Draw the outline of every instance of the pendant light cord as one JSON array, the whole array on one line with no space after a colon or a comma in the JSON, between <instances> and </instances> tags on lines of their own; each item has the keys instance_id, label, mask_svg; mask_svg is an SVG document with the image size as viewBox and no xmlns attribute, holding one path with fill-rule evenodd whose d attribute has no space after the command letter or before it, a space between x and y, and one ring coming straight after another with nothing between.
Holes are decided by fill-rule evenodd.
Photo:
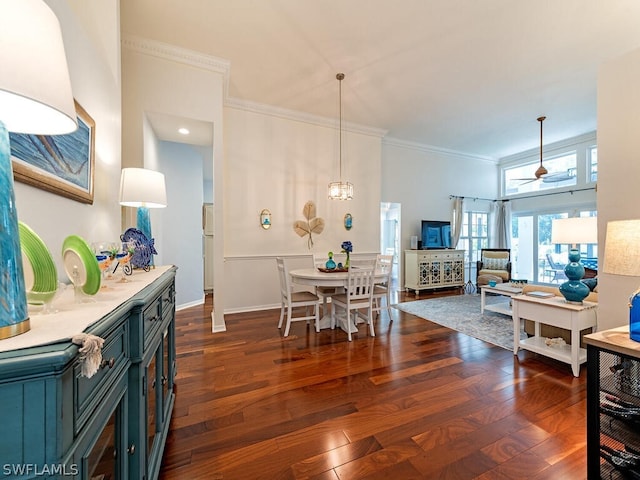
<instances>
[{"instance_id":1,"label":"pendant light cord","mask_svg":"<svg viewBox=\"0 0 640 480\"><path fill-rule=\"evenodd\" d=\"M339 73L335 76L339 81L339 177L341 183L342 181L342 81L345 76L343 73Z\"/></svg>"}]
</instances>

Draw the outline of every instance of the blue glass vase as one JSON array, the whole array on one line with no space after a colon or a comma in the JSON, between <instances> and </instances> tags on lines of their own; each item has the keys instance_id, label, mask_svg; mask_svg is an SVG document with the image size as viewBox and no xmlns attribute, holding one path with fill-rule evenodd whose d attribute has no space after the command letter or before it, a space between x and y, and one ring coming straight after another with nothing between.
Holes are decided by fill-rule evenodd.
<instances>
[{"instance_id":1,"label":"blue glass vase","mask_svg":"<svg viewBox=\"0 0 640 480\"><path fill-rule=\"evenodd\" d=\"M0 120L0 273L0 323L0 339L17 335L28 331L30 327L28 314L18 223L13 184L13 175L10 154L9 135L4 125Z\"/></svg>"},{"instance_id":2,"label":"blue glass vase","mask_svg":"<svg viewBox=\"0 0 640 480\"><path fill-rule=\"evenodd\" d=\"M333 256L334 255L330 254L328 259L325 264L325 268L328 270L333 270L336 268L336 264L334 260L333 261Z\"/></svg>"},{"instance_id":3,"label":"blue glass vase","mask_svg":"<svg viewBox=\"0 0 640 480\"><path fill-rule=\"evenodd\" d=\"M638 342L640 342L640 291L637 291L629 298L630 318L629 331L631 340Z\"/></svg>"}]
</instances>

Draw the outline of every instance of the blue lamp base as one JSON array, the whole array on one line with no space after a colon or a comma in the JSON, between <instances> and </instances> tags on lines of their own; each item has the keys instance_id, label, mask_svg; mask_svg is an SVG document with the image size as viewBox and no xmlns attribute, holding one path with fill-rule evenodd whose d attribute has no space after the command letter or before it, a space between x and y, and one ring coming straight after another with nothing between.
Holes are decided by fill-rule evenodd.
<instances>
[{"instance_id":1,"label":"blue lamp base","mask_svg":"<svg viewBox=\"0 0 640 480\"><path fill-rule=\"evenodd\" d=\"M630 339L640 343L640 288L630 296L629 301L630 314L629 318L630 322L629 327Z\"/></svg>"},{"instance_id":2,"label":"blue lamp base","mask_svg":"<svg viewBox=\"0 0 640 480\"><path fill-rule=\"evenodd\" d=\"M137 207L137 227L148 239L152 239L151 232L151 226L149 209L143 206Z\"/></svg>"},{"instance_id":3,"label":"blue lamp base","mask_svg":"<svg viewBox=\"0 0 640 480\"><path fill-rule=\"evenodd\" d=\"M137 208L137 228L146 236L149 241L152 241L153 238L151 234L151 226L150 215L148 207L141 206ZM154 259L151 255L150 266L154 266Z\"/></svg>"},{"instance_id":4,"label":"blue lamp base","mask_svg":"<svg viewBox=\"0 0 640 480\"><path fill-rule=\"evenodd\" d=\"M580 263L580 252L576 249L572 248L569 253L569 264L566 265L564 272L569 280L561 285L559 288L560 292L569 303L582 304L584 299L589 295L590 291L589 287L587 285L580 281L584 276L585 271L583 266Z\"/></svg>"},{"instance_id":5,"label":"blue lamp base","mask_svg":"<svg viewBox=\"0 0 640 480\"><path fill-rule=\"evenodd\" d=\"M31 330L28 314L18 223L13 184L13 174L10 155L9 135L3 123L0 120L0 273L0 339L12 337Z\"/></svg>"}]
</instances>

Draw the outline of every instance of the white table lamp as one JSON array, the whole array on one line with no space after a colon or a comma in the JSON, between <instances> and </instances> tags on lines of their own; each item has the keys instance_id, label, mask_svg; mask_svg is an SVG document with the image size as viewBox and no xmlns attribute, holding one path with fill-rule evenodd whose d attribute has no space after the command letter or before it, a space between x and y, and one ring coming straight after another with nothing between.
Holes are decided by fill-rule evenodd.
<instances>
[{"instance_id":1,"label":"white table lamp","mask_svg":"<svg viewBox=\"0 0 640 480\"><path fill-rule=\"evenodd\" d=\"M588 286L580 281L584 277L585 269L580 263L580 253L576 246L578 244L593 244L597 243L597 217L572 217L570 218L553 219L552 224L552 237L551 242L555 244L566 244L571 245L569 253L569 262L565 267L564 271L566 276L569 280L558 288L568 303L581 303L589 295L590 291Z\"/></svg>"},{"instance_id":2,"label":"white table lamp","mask_svg":"<svg viewBox=\"0 0 640 480\"><path fill-rule=\"evenodd\" d=\"M603 272L607 274L640 277L640 220L623 220L608 222L607 226L604 255ZM640 287L629 297L630 319L630 339L640 342Z\"/></svg>"},{"instance_id":3,"label":"white table lamp","mask_svg":"<svg viewBox=\"0 0 640 480\"><path fill-rule=\"evenodd\" d=\"M164 174L152 170L140 168L124 168L121 173L120 194L120 204L124 206L133 207L137 208L137 228L150 240L152 239L151 232L151 226L148 208L163 208L167 206L165 179Z\"/></svg>"},{"instance_id":4,"label":"white table lamp","mask_svg":"<svg viewBox=\"0 0 640 480\"><path fill-rule=\"evenodd\" d=\"M13 182L9 136L8 131L32 134L65 134L77 130L77 120L60 26L57 18L51 9L41 0L0 1L0 236L0 340L26 332L30 329Z\"/></svg>"}]
</instances>

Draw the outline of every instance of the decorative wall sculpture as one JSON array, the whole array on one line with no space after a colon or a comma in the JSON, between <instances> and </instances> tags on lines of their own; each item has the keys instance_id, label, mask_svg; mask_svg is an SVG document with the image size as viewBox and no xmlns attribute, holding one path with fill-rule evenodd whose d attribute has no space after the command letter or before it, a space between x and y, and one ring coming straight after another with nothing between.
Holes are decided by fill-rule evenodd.
<instances>
[{"instance_id":1,"label":"decorative wall sculpture","mask_svg":"<svg viewBox=\"0 0 640 480\"><path fill-rule=\"evenodd\" d=\"M316 207L313 201L308 201L303 208L303 214L306 220L307 221L298 220L293 223L294 231L301 237L308 235L309 237L307 241L309 250L313 245L313 241L312 234L320 234L324 229L325 223L323 218L316 217Z\"/></svg>"}]
</instances>

